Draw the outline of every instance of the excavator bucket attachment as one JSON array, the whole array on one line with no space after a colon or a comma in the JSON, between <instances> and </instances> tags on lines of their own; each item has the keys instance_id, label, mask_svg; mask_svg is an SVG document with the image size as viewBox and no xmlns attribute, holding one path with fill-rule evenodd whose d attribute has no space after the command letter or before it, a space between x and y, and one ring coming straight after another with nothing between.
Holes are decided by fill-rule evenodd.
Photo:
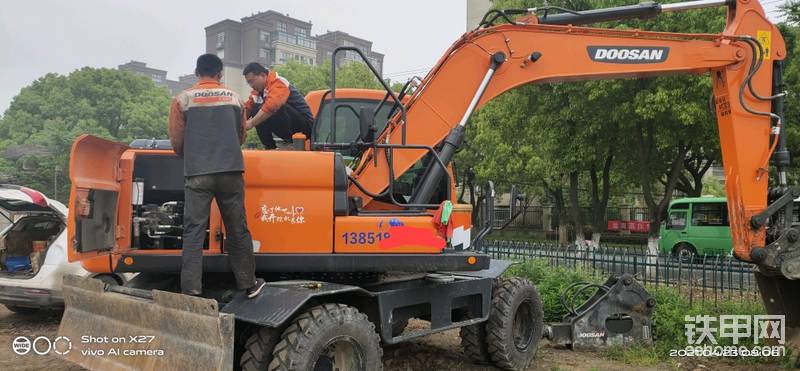
<instances>
[{"instance_id":1,"label":"excavator bucket attachment","mask_svg":"<svg viewBox=\"0 0 800 371\"><path fill-rule=\"evenodd\" d=\"M68 339L63 344L71 343L71 350L58 349L64 358L91 370L233 370L234 315L219 313L217 301L157 290L143 290L107 285L95 279L69 275L64 277L63 290L65 309L59 329L59 335Z\"/></svg>"}]
</instances>

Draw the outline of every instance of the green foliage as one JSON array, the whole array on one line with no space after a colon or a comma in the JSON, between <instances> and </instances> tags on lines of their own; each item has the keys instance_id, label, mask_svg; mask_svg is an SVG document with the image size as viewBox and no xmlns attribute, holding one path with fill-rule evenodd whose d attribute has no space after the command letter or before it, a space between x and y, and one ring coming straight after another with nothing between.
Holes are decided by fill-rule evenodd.
<instances>
[{"instance_id":1,"label":"green foliage","mask_svg":"<svg viewBox=\"0 0 800 371\"><path fill-rule=\"evenodd\" d=\"M786 18L786 22L791 25L795 26L800 25L800 1L790 0L785 3L779 7L781 11Z\"/></svg>"},{"instance_id":2,"label":"green foliage","mask_svg":"<svg viewBox=\"0 0 800 371\"><path fill-rule=\"evenodd\" d=\"M276 71L282 76L286 78L304 95L314 90L330 89L331 65L328 61L320 65L316 66L307 65L294 61L290 61L285 64L275 67ZM365 64L361 63L348 63L338 67L336 74L336 84L337 88L348 88L383 89L381 84Z\"/></svg>"},{"instance_id":3,"label":"green foliage","mask_svg":"<svg viewBox=\"0 0 800 371\"><path fill-rule=\"evenodd\" d=\"M599 283L598 279L593 277L590 273L579 268L553 267L549 266L545 261L539 260L534 260L514 265L506 273L506 275L526 278L536 285L541 298L544 311L544 318L545 322L555 322L563 320L564 316L568 313L561 303L560 297L562 292L569 286L575 283L584 282L588 282ZM581 297L576 298L576 303L580 304L584 300L588 299L590 295L588 292Z\"/></svg>"},{"instance_id":4,"label":"green foliage","mask_svg":"<svg viewBox=\"0 0 800 371\"><path fill-rule=\"evenodd\" d=\"M68 196L69 185L68 174L68 158L73 139L82 134L89 134L126 143L136 138L165 138L170 98L166 89L158 87L149 79L126 71L88 68L73 71L70 75L47 74L21 90L0 120L0 160L0 173L7 176L2 181L22 184L42 191L52 197L57 193L58 199L65 200ZM54 183L58 183L58 189L54 191Z\"/></svg>"},{"instance_id":5,"label":"green foliage","mask_svg":"<svg viewBox=\"0 0 800 371\"><path fill-rule=\"evenodd\" d=\"M291 60L284 64L275 67L276 72L281 76L286 78L301 94L305 95L311 91L325 89L329 88L330 72L330 63L323 64L322 66L312 66Z\"/></svg>"},{"instance_id":6,"label":"green foliage","mask_svg":"<svg viewBox=\"0 0 800 371\"><path fill-rule=\"evenodd\" d=\"M653 366L662 362L662 358L659 354L655 347L650 347L638 345L624 347L620 346L615 346L602 351L601 353L605 358L622 362L628 364L638 366Z\"/></svg>"},{"instance_id":7,"label":"green foliage","mask_svg":"<svg viewBox=\"0 0 800 371\"><path fill-rule=\"evenodd\" d=\"M717 180L712 178L707 179L709 180L704 181L703 191L703 195L708 195L716 197L725 197L726 195L725 188L724 184Z\"/></svg>"}]
</instances>

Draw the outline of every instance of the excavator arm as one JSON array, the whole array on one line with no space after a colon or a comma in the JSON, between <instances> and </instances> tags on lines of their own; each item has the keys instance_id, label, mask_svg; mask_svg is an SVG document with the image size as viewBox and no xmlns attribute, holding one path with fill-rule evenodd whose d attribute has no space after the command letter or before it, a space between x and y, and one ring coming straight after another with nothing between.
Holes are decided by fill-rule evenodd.
<instances>
[{"instance_id":1,"label":"excavator arm","mask_svg":"<svg viewBox=\"0 0 800 371\"><path fill-rule=\"evenodd\" d=\"M787 52L778 28L768 20L760 3L753 0L701 0L662 5L651 3L579 12L568 11L539 17L540 9L495 10L488 12L479 28L464 35L452 45L419 85L402 113L396 114L375 142L385 146L374 146L366 152L351 179L348 195L362 198L364 206L383 195L392 182L426 155L425 151L411 148L401 151L394 150L407 143L437 148L438 159L446 166L461 143L472 112L503 92L524 84L624 78L640 78L676 74L707 74L712 79L713 95L721 147L734 255L739 259L756 263L755 275L768 313L785 315L787 342L796 347L800 344L800 239L800 231L791 223L794 200L800 196L800 189L788 186L786 174L789 162L783 117L782 62ZM681 11L715 6L727 6L727 25L720 34L688 34L593 28L583 25L614 20L652 17L663 12ZM439 167L429 166L411 199L412 208L428 203L435 188L445 174ZM769 162L775 165L778 183L769 186ZM498 19L509 24L492 25ZM526 15L515 20L512 15Z\"/></svg>"},{"instance_id":2,"label":"excavator arm","mask_svg":"<svg viewBox=\"0 0 800 371\"><path fill-rule=\"evenodd\" d=\"M393 145L418 144L439 147L439 156L446 164L460 143L472 112L503 92L525 84L576 81L595 79L640 78L677 74L709 74L713 81L713 91L721 144L735 254L740 259L751 260L751 248L765 246L765 225L754 228L750 220L767 208L768 180L767 171L770 157L775 148L780 123L772 112L772 99L773 64L785 58L786 52L783 40L776 26L768 21L758 1L701 1L660 6L652 3L543 18L532 16L523 18L526 22L482 28L466 34L452 45L437 64L423 80L407 104L405 119L398 113L376 141ZM647 16L662 11L678 11L713 5L729 7L727 26L721 34L688 34L593 28L562 24ZM390 171L396 178L422 158L427 151L414 149L390 152L389 148L376 148L366 152L354 174L349 194L361 197L365 205L389 186ZM444 174L440 166L430 166L411 199L414 204L425 204Z\"/></svg>"}]
</instances>

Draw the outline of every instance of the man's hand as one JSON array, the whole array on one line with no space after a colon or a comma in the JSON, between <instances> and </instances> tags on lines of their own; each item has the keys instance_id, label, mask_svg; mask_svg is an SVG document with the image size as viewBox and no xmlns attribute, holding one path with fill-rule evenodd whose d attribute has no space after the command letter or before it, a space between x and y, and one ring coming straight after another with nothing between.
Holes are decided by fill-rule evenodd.
<instances>
[{"instance_id":1,"label":"man's hand","mask_svg":"<svg viewBox=\"0 0 800 371\"><path fill-rule=\"evenodd\" d=\"M253 125L253 121L252 119L248 119L245 124L245 130L249 130L253 128L256 125Z\"/></svg>"}]
</instances>

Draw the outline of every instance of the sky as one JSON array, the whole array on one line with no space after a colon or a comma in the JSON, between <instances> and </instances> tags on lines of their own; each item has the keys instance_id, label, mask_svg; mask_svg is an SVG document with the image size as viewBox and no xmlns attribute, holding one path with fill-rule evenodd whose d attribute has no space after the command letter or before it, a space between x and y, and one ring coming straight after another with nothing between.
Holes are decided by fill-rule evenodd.
<instances>
[{"instance_id":1,"label":"sky","mask_svg":"<svg viewBox=\"0 0 800 371\"><path fill-rule=\"evenodd\" d=\"M415 74L423 75L440 58L442 54L466 29L466 0L406 0L402 1L368 0L301 0L285 1L263 0L253 1L165 0L39 0L3 1L3 10L0 14L0 112L4 112L20 89L50 72L65 74L85 66L114 68L131 60L143 61L150 67L167 70L169 79L177 80L177 76L192 73L196 57L205 52L205 27L224 19L237 20L261 11L274 10L313 23L311 34L316 35L331 30L340 30L361 38L373 41L373 50L384 54L384 76L401 81ZM776 7L787 0L762 0L768 15L773 21L777 21Z\"/></svg>"},{"instance_id":2,"label":"sky","mask_svg":"<svg viewBox=\"0 0 800 371\"><path fill-rule=\"evenodd\" d=\"M49 72L65 74L85 66L114 68L131 60L143 61L150 67L167 70L169 79L177 80L177 76L193 73L196 57L205 52L205 27L227 18L238 21L243 17L271 9L298 19L312 22L311 35L322 34L329 30L340 30L361 38L373 41L373 50L385 54L384 75L390 77L411 71L425 71L436 63L446 49L466 31L466 0L411 0L397 1L341 0L243 1L173 0L169 1L137 0L70 0L4 1L0 17L0 112L4 112L20 89Z\"/></svg>"}]
</instances>

